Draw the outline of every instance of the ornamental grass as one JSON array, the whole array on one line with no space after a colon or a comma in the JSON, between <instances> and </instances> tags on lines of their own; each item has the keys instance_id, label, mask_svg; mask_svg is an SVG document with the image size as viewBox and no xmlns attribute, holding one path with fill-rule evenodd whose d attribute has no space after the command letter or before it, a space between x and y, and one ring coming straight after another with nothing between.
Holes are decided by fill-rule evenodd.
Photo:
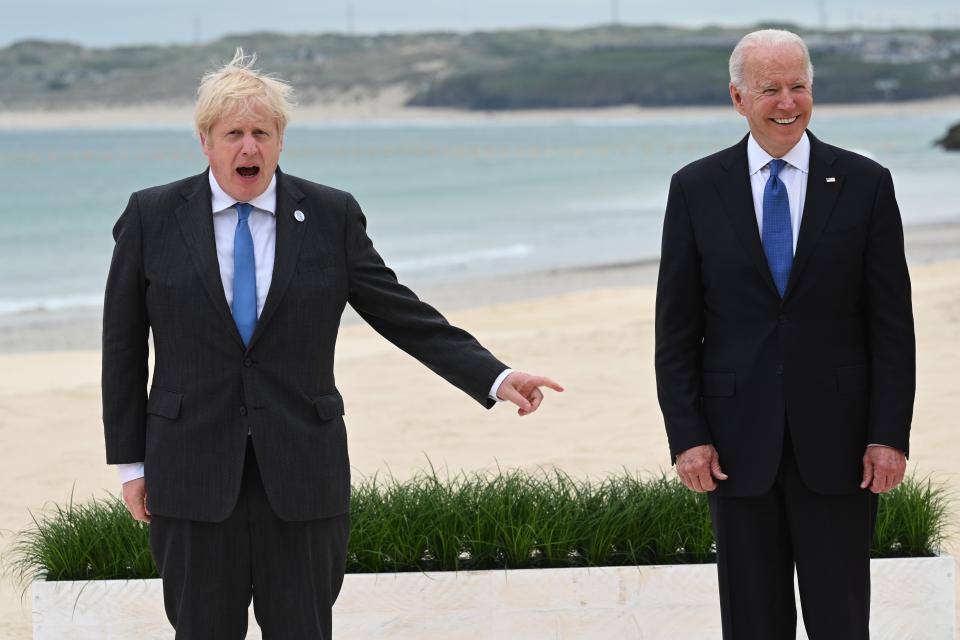
<instances>
[{"instance_id":1,"label":"ornamental grass","mask_svg":"<svg viewBox=\"0 0 960 640\"><path fill-rule=\"evenodd\" d=\"M598 482L575 479L560 471L475 473L441 477L432 469L405 481L375 475L353 486L347 573L361 573L701 563L714 561L713 539L706 497L687 490L677 479L664 475L648 478L623 473ZM34 579L60 580L136 579L158 577L148 546L149 526L132 520L119 498L111 497L47 508L17 537L7 566L23 585ZM949 493L943 486L910 475L896 490L881 496L872 553L874 557L933 556L947 537Z\"/></svg>"}]
</instances>

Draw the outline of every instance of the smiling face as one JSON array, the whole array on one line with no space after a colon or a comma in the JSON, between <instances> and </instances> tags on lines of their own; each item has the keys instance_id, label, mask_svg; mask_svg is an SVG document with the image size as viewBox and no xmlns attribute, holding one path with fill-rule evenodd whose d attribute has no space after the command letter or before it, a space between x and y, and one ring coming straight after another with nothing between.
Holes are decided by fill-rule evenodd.
<instances>
[{"instance_id":1,"label":"smiling face","mask_svg":"<svg viewBox=\"0 0 960 640\"><path fill-rule=\"evenodd\" d=\"M210 168L217 182L228 195L240 202L247 202L262 194L267 188L276 170L283 144L283 132L279 131L275 119L264 105L254 102L246 109L234 109L217 120L206 134L200 134L203 151L209 161Z\"/></svg>"},{"instance_id":2,"label":"smiling face","mask_svg":"<svg viewBox=\"0 0 960 640\"><path fill-rule=\"evenodd\" d=\"M773 157L780 158L797 144L809 123L812 112L813 102L811 81L808 75L803 51L798 46L786 45L775 47L757 46L747 52L744 68L744 87L740 88L731 83L730 94L735 107L739 113L747 118L753 136L762 148Z\"/></svg>"}]
</instances>

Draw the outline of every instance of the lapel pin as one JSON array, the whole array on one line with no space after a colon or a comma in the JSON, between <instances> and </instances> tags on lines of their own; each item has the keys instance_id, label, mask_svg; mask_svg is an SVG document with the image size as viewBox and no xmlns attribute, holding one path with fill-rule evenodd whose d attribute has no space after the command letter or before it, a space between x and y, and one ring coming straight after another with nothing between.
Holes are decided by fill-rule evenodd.
<instances>
[{"instance_id":1,"label":"lapel pin","mask_svg":"<svg viewBox=\"0 0 960 640\"><path fill-rule=\"evenodd\" d=\"M302 211L298 210L296 210L293 215L295 219L299 222L303 222L305 219L305 215Z\"/></svg>"},{"instance_id":2,"label":"lapel pin","mask_svg":"<svg viewBox=\"0 0 960 640\"><path fill-rule=\"evenodd\" d=\"M827 177L825 182L832 183L836 182L836 178L834 177Z\"/></svg>"}]
</instances>

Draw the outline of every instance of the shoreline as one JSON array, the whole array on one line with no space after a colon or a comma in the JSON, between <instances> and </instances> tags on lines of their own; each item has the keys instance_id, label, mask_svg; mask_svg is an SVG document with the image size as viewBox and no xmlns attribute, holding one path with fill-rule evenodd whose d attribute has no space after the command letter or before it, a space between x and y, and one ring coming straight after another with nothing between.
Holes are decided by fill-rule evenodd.
<instances>
[{"instance_id":1,"label":"shoreline","mask_svg":"<svg viewBox=\"0 0 960 640\"><path fill-rule=\"evenodd\" d=\"M481 124L594 122L607 121L626 123L670 118L738 117L731 106L698 106L652 107L623 106L585 109L545 109L498 111L474 111L460 109L412 107L404 105L404 95L387 91L377 98L353 102L336 102L308 105L295 109L290 127L354 126L365 125L391 126L470 125ZM91 129L192 129L193 103L169 103L165 104L115 107L102 106L65 110L22 110L0 111L0 132L46 131L66 128ZM939 98L883 103L840 103L816 105L818 114L852 116L875 115L898 115L905 112L955 110L960 114L960 95Z\"/></svg>"},{"instance_id":2,"label":"shoreline","mask_svg":"<svg viewBox=\"0 0 960 640\"><path fill-rule=\"evenodd\" d=\"M540 299L584 291L655 284L659 258L612 264L599 264L496 276L480 276L462 280L443 280L424 278L406 278L400 273L400 280L424 300L444 313ZM91 305L0 314L0 355L100 350L102 305ZM348 304L342 316L342 326L362 324L362 320Z\"/></svg>"},{"instance_id":3,"label":"shoreline","mask_svg":"<svg viewBox=\"0 0 960 640\"><path fill-rule=\"evenodd\" d=\"M630 288L656 285L660 257L653 256L626 262L592 264L521 273L471 277L467 279L449 279L405 277L401 271L400 279L421 297L444 313L487 308L504 304L539 300L588 291ZM40 353L99 350L102 305L92 305L22 311L0 315L0 354ZM908 263L913 267L960 260L960 214L954 220L905 226L905 240ZM360 324L361 320L348 304L341 319L344 325Z\"/></svg>"}]
</instances>

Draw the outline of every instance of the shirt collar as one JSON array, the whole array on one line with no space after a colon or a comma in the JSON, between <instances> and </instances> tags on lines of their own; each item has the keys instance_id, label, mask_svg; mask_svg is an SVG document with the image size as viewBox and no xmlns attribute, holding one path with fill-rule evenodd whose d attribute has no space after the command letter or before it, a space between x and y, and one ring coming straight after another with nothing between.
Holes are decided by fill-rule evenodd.
<instances>
[{"instance_id":1,"label":"shirt collar","mask_svg":"<svg viewBox=\"0 0 960 640\"><path fill-rule=\"evenodd\" d=\"M212 212L216 213L233 207L237 201L225 192L216 180L212 171L208 171L209 181L212 194ZM274 174L266 190L258 196L248 201L255 209L261 210L276 215L276 174Z\"/></svg>"},{"instance_id":2,"label":"shirt collar","mask_svg":"<svg viewBox=\"0 0 960 640\"><path fill-rule=\"evenodd\" d=\"M805 173L809 173L810 143L808 135L804 132L797 144L786 153L781 158L791 166ZM751 133L748 138L747 149L749 175L753 175L764 167L774 158L765 151L757 142Z\"/></svg>"}]
</instances>

